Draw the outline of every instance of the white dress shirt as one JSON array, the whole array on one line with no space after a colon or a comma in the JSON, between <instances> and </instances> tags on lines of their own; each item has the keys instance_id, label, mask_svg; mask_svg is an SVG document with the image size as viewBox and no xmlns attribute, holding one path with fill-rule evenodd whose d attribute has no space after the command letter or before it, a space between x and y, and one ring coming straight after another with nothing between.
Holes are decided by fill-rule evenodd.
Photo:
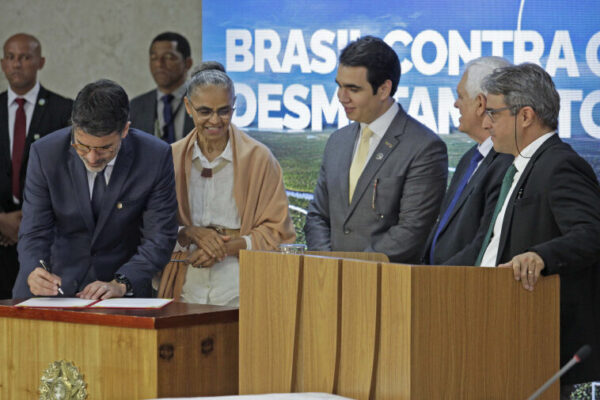
<instances>
[{"instance_id":1,"label":"white dress shirt","mask_svg":"<svg viewBox=\"0 0 600 400\"><path fill-rule=\"evenodd\" d=\"M192 222L193 226L202 226L217 225L230 229L239 229L241 225L239 212L233 194L234 182L233 155L230 141L222 153L210 163L195 142L192 160L199 159L203 168L214 168L220 164L222 160L228 160L227 164L210 178L203 178L200 171L192 165L189 186L189 200ZM200 268L188 267L186 278L182 291L182 301L190 303L225 305L235 307L239 306L239 264L237 256L227 256L223 261L215 263L211 268ZM242 236L246 241L246 248L251 250L252 244L250 236ZM192 245L189 250L193 250L197 247Z\"/></svg>"},{"instance_id":2,"label":"white dress shirt","mask_svg":"<svg viewBox=\"0 0 600 400\"><path fill-rule=\"evenodd\" d=\"M28 133L40 88L39 82L37 82L32 89L24 95L17 95L9 86L7 99L8 113L9 143L10 154L12 160L12 153L14 137L14 127L18 105L15 100L18 98L23 98L27 101L24 104L24 108L26 116L26 134Z\"/></svg>"},{"instance_id":3,"label":"white dress shirt","mask_svg":"<svg viewBox=\"0 0 600 400\"><path fill-rule=\"evenodd\" d=\"M110 179L118 154L106 165L104 172L104 177L106 182L107 188L109 183ZM91 172L86 168L89 192L91 201L92 197L93 189L95 179L97 174L96 172Z\"/></svg>"},{"instance_id":4,"label":"white dress shirt","mask_svg":"<svg viewBox=\"0 0 600 400\"><path fill-rule=\"evenodd\" d=\"M386 112L369 124L360 122L361 131L368 126L373 133L369 141L369 151L366 159L369 160L385 134L399 110L398 104L394 102ZM353 161L356 154L361 135L359 134L355 143L353 155Z\"/></svg>"},{"instance_id":5,"label":"white dress shirt","mask_svg":"<svg viewBox=\"0 0 600 400\"><path fill-rule=\"evenodd\" d=\"M495 267L499 248L499 242L504 218L508 202L518 182L530 159L543 143L556 133L554 131L544 134L530 144L520 152L520 155L515 158L514 164L517 171L514 176L513 181L502 208L499 213L495 223L490 241L481 261L481 266L486 267Z\"/></svg>"}]
</instances>

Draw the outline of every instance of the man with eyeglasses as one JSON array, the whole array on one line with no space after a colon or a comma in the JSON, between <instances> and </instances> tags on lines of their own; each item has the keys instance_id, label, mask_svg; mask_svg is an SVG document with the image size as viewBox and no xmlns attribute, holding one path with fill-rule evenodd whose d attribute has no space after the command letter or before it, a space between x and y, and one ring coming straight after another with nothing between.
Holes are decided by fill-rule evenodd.
<instances>
[{"instance_id":1,"label":"man with eyeglasses","mask_svg":"<svg viewBox=\"0 0 600 400\"><path fill-rule=\"evenodd\" d=\"M176 204L173 164L170 146L160 140L135 129L130 129L128 97L124 90L113 81L101 80L84 87L78 94L73 107L72 118L73 127L59 130L36 142L31 148L30 162L25 186L23 212L18 249L21 267L13 292L13 298L58 295L60 287L65 296L92 299L128 296L151 297L151 278L166 265L169 260L177 235Z\"/></svg>"},{"instance_id":2,"label":"man with eyeglasses","mask_svg":"<svg viewBox=\"0 0 600 400\"><path fill-rule=\"evenodd\" d=\"M559 95L550 76L539 66L532 63L498 69L483 82L488 93L486 111L483 127L489 131L496 151L513 155L516 159L506 172L494 214L479 254L477 264L486 267L507 267L513 269L515 278L527 290L533 290L540 275L560 274L561 364L565 364L582 345L590 344L594 350L590 359L577 365L561 379L561 398L568 398L573 384L600 379L600 186L593 170L569 145L562 142L556 132L560 103Z\"/></svg>"},{"instance_id":3,"label":"man with eyeglasses","mask_svg":"<svg viewBox=\"0 0 600 400\"><path fill-rule=\"evenodd\" d=\"M152 41L149 53L149 64L151 73L157 88L131 99L131 121L132 127L155 135L168 143L172 143L184 137L193 129L194 125L192 120L185 111L183 100L186 91L185 84L188 72L193 63L189 42L184 36L174 32L165 32L156 36Z\"/></svg>"},{"instance_id":4,"label":"man with eyeglasses","mask_svg":"<svg viewBox=\"0 0 600 400\"><path fill-rule=\"evenodd\" d=\"M459 162L443 201L439 217L428 238L422 262L433 265L473 265L475 261L483 240L497 200L503 175L513 160L513 156L494 152L489 132L481 126L485 116L486 92L481 88L483 79L496 69L510 65L508 61L499 57L480 57L469 62L457 87L457 99L454 106L460 110L459 130L465 133L477 143L463 155Z\"/></svg>"}]
</instances>

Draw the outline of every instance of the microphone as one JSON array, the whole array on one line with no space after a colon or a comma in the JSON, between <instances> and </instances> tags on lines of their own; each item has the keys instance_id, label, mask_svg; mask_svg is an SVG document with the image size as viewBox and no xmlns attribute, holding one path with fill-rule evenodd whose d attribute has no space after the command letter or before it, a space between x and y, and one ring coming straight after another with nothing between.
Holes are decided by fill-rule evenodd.
<instances>
[{"instance_id":1,"label":"microphone","mask_svg":"<svg viewBox=\"0 0 600 400\"><path fill-rule=\"evenodd\" d=\"M546 382L533 394L527 400L534 400L550 386L559 378L563 375L576 364L586 359L590 355L591 351L591 346L586 344L580 348L570 360L555 374Z\"/></svg>"}]
</instances>

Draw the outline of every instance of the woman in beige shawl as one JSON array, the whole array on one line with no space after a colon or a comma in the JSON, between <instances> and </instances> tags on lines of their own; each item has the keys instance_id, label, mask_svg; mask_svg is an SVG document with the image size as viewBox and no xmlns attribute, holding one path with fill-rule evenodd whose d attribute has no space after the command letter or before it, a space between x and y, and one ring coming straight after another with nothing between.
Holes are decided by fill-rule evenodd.
<instances>
[{"instance_id":1,"label":"woman in beige shawl","mask_svg":"<svg viewBox=\"0 0 600 400\"><path fill-rule=\"evenodd\" d=\"M239 266L237 257L241 249L274 250L281 243L293 243L295 239L294 228L290 218L280 165L267 148L232 125L231 118L234 110L235 98L233 83L218 63L204 63L187 83L187 94L184 100L186 109L196 126L186 137L172 145L178 205L178 219L181 227L177 246L187 248L186 257L189 263L170 263L164 270L159 289L159 297L170 297L187 302L239 306Z\"/></svg>"}]
</instances>

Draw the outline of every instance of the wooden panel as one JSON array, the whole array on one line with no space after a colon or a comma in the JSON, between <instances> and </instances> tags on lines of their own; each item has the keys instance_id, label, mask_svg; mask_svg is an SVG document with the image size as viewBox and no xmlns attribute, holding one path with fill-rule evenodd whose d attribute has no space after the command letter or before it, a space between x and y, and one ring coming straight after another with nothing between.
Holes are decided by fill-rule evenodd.
<instances>
[{"instance_id":1,"label":"wooden panel","mask_svg":"<svg viewBox=\"0 0 600 400\"><path fill-rule=\"evenodd\" d=\"M60 322L40 321L24 319L0 318L0 362L4 365L0 369L0 399L27 399L36 398L41 376L51 362L62 360L73 362L87 382L88 400L156 398L158 394L156 377L157 371L156 340L156 331L152 330L98 326Z\"/></svg>"},{"instance_id":2,"label":"wooden panel","mask_svg":"<svg viewBox=\"0 0 600 400\"><path fill-rule=\"evenodd\" d=\"M339 375L335 393L344 396L359 400L369 400L374 375L375 359L377 347L376 339L378 334L379 308L379 302L380 268L378 264L370 262L350 260L343 260L342 269L342 312L341 323Z\"/></svg>"},{"instance_id":3,"label":"wooden panel","mask_svg":"<svg viewBox=\"0 0 600 400\"><path fill-rule=\"evenodd\" d=\"M331 251L308 251L304 253L307 255L314 255L332 257L338 258L353 259L368 261L383 262L389 262L389 259L386 254L374 252L353 252Z\"/></svg>"},{"instance_id":4,"label":"wooden panel","mask_svg":"<svg viewBox=\"0 0 600 400\"><path fill-rule=\"evenodd\" d=\"M298 332L296 376L292 392L320 392L333 393L334 388L338 343L339 327L341 284L341 259L305 256L303 269L302 298Z\"/></svg>"},{"instance_id":5,"label":"wooden panel","mask_svg":"<svg viewBox=\"0 0 600 400\"><path fill-rule=\"evenodd\" d=\"M301 267L301 256L255 251L240 251L240 309L239 313L240 333L240 353L239 386L240 394L250 394L276 392L290 392L292 388L295 345L299 303Z\"/></svg>"},{"instance_id":6,"label":"wooden panel","mask_svg":"<svg viewBox=\"0 0 600 400\"><path fill-rule=\"evenodd\" d=\"M225 322L233 322L238 320L238 310L230 307L173 302L160 309L95 309L91 308L65 309L51 309L20 307L12 307L12 305L20 303L23 299L11 300L0 300L0 317L20 318L53 321L70 322L99 325L151 329L187 326L206 323Z\"/></svg>"},{"instance_id":7,"label":"wooden panel","mask_svg":"<svg viewBox=\"0 0 600 400\"><path fill-rule=\"evenodd\" d=\"M158 331L158 353L162 346L163 352L158 357L158 396L162 397L195 396L213 396L238 394L238 322L208 325L197 325L182 329L164 329ZM169 358L169 349L173 349L172 358Z\"/></svg>"},{"instance_id":8,"label":"wooden panel","mask_svg":"<svg viewBox=\"0 0 600 400\"><path fill-rule=\"evenodd\" d=\"M413 332L411 374L412 398L511 399L527 397L559 368L558 328L559 309L559 294L556 276L540 280L533 293L524 290L518 282L514 281L511 269L498 269L453 267L413 267L412 310ZM554 385L540 398L553 399L558 398L558 385Z\"/></svg>"},{"instance_id":9,"label":"wooden panel","mask_svg":"<svg viewBox=\"0 0 600 400\"><path fill-rule=\"evenodd\" d=\"M381 317L380 342L377 360L375 398L379 400L396 400L411 399L410 372L411 348L411 267L397 264L382 264L381 295Z\"/></svg>"}]
</instances>

